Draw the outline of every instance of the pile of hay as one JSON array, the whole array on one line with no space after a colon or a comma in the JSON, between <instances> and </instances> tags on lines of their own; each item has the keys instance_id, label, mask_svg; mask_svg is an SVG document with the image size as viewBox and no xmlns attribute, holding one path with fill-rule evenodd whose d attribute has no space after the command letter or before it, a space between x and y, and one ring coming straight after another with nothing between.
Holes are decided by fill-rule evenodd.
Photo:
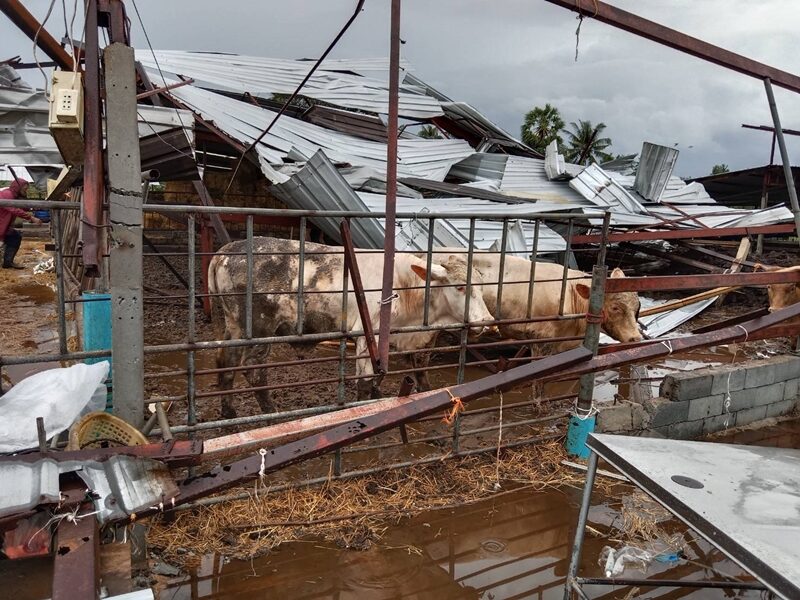
<instances>
[{"instance_id":1,"label":"pile of hay","mask_svg":"<svg viewBox=\"0 0 800 600\"><path fill-rule=\"evenodd\" d=\"M185 564L190 552L196 556L213 552L235 558L246 559L263 554L282 543L312 538L334 543L347 548L366 548L379 539L388 527L403 518L427 511L467 504L525 487L536 490L566 486L582 487L585 473L560 465L565 456L562 445L556 442L537 446L506 450L499 456L470 457L346 480L331 479L322 486L293 488L273 493L263 488L257 494L254 486L248 499L221 503L178 513L174 519L163 517L154 520L148 534L148 544L172 562ZM616 483L599 478L597 485L611 487Z\"/></svg>"}]
</instances>

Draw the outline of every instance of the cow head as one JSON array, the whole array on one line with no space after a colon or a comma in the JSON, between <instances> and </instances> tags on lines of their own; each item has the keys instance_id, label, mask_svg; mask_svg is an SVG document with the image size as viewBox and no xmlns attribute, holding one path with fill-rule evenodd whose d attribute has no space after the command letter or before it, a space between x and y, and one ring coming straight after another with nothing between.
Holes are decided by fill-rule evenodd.
<instances>
[{"instance_id":1,"label":"cow head","mask_svg":"<svg viewBox=\"0 0 800 600\"><path fill-rule=\"evenodd\" d=\"M606 294L603 309L603 318L601 327L605 333L620 342L634 342L642 340L638 319L641 304L636 292L618 292ZM576 292L583 298L588 300L590 295L590 287L579 282L575 287ZM621 278L626 277L621 269L615 267L610 276L612 278Z\"/></svg>"},{"instance_id":2,"label":"cow head","mask_svg":"<svg viewBox=\"0 0 800 600\"><path fill-rule=\"evenodd\" d=\"M467 263L465 259L451 254L446 261L440 264L432 263L430 277L431 281L430 312L430 323L435 321L446 324L453 323L463 323L467 296ZM484 301L481 288L482 280L479 273L472 269L468 318L470 322L490 321L494 320ZM411 268L418 277L425 281L427 273L426 267L419 264L412 264ZM470 328L471 335L479 335L491 328L486 326L478 326Z\"/></svg>"},{"instance_id":3,"label":"cow head","mask_svg":"<svg viewBox=\"0 0 800 600\"><path fill-rule=\"evenodd\" d=\"M790 283L776 283L768 285L769 311L775 311L787 307L800 301L800 282ZM757 262L754 266L754 271L784 272L789 271L800 270L800 265L786 268L764 265Z\"/></svg>"}]
</instances>

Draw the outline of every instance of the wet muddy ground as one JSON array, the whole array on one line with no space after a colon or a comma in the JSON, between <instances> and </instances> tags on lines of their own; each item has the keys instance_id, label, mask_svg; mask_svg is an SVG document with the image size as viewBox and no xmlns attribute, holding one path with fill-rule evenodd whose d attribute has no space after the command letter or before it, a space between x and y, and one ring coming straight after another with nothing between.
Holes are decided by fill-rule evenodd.
<instances>
[{"instance_id":1,"label":"wet muddy ground","mask_svg":"<svg viewBox=\"0 0 800 600\"><path fill-rule=\"evenodd\" d=\"M229 561L218 555L198 556L198 565L183 577L158 579L160 600L232 599L279 597L295 600L317 598L431 599L465 599L561 598L580 500L580 489L565 488L557 491L520 491L460 509L437 511L421 515L390 528L381 541L365 551L344 550L314 540L284 545L270 555L250 561ZM683 549L684 558L652 562L645 572L628 568L625 576L684 580L719 579L726 575L747 581L752 579L744 571L690 531L676 519L665 518L659 524L665 533ZM598 560L604 545L619 547L624 537L620 531L623 504L635 495L629 486L620 485L611 496L594 495L580 573L584 576L603 576ZM686 589L669 592L666 588L590 587L585 588L590 598L761 598L760 592ZM714 441L800 448L800 421L786 421L770 427L714 437Z\"/></svg>"}]
</instances>

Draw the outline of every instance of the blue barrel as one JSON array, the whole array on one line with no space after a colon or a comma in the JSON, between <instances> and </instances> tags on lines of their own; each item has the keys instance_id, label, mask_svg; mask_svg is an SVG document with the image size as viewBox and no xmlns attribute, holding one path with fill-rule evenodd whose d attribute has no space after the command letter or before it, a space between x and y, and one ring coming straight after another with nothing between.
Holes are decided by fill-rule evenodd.
<instances>
[{"instance_id":1,"label":"blue barrel","mask_svg":"<svg viewBox=\"0 0 800 600\"><path fill-rule=\"evenodd\" d=\"M50 223L50 211L46 209L41 210L35 210L33 213L35 217L39 219L45 223Z\"/></svg>"},{"instance_id":2,"label":"blue barrel","mask_svg":"<svg viewBox=\"0 0 800 600\"><path fill-rule=\"evenodd\" d=\"M112 346L112 338L111 295L106 293L98 293L87 291L82 294L83 304L83 351L102 350L110 350ZM87 358L83 361L88 364L93 364L107 359L111 364L111 357L103 357L101 358ZM110 391L107 400L107 412L111 412L112 404L112 397ZM109 374L108 386L111 391L111 374Z\"/></svg>"}]
</instances>

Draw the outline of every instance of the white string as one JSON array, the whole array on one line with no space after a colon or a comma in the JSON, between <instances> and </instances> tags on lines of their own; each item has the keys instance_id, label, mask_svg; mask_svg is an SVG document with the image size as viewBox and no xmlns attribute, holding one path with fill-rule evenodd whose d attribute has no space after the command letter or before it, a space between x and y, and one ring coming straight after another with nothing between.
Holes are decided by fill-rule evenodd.
<instances>
[{"instance_id":1,"label":"white string","mask_svg":"<svg viewBox=\"0 0 800 600\"><path fill-rule=\"evenodd\" d=\"M725 415L724 428L727 429L730 423L730 409L731 405L730 384L731 376L735 369L731 368L728 373L726 381L726 392L724 398L724 409ZM748 341L749 333L745 327L741 325L734 325L739 328L744 332L745 338L742 343L746 343ZM739 349L737 344L732 358L731 363L735 363Z\"/></svg>"},{"instance_id":2,"label":"white string","mask_svg":"<svg viewBox=\"0 0 800 600\"><path fill-rule=\"evenodd\" d=\"M499 391L500 400L499 411L499 420L498 439L497 444L495 481L494 488L496 491L501 489L500 480L500 457L503 428L503 407L504 399L502 391Z\"/></svg>"},{"instance_id":3,"label":"white string","mask_svg":"<svg viewBox=\"0 0 800 600\"><path fill-rule=\"evenodd\" d=\"M665 341L661 341L661 343L668 351L668 355L671 355L673 352L673 348L671 342L671 340L663 340Z\"/></svg>"},{"instance_id":4,"label":"white string","mask_svg":"<svg viewBox=\"0 0 800 600\"><path fill-rule=\"evenodd\" d=\"M49 7L45 16L35 34L33 41L33 57L38 69L40 72L44 80L44 93L49 102L51 99L49 95L49 80L45 72L38 59L37 47L39 35L50 17L55 5L55 0L51 0Z\"/></svg>"},{"instance_id":5,"label":"white string","mask_svg":"<svg viewBox=\"0 0 800 600\"><path fill-rule=\"evenodd\" d=\"M583 421L588 419L598 413L599 411L595 406L593 401L588 409L584 409L578 405L577 399L574 404L574 416Z\"/></svg>"},{"instance_id":6,"label":"white string","mask_svg":"<svg viewBox=\"0 0 800 600\"><path fill-rule=\"evenodd\" d=\"M400 294L396 292L392 294L387 298L386 298L377 302L381 305L390 304L394 299L398 299Z\"/></svg>"},{"instance_id":7,"label":"white string","mask_svg":"<svg viewBox=\"0 0 800 600\"><path fill-rule=\"evenodd\" d=\"M266 469L265 458L267 454L267 449L262 448L257 452L261 457L260 470L259 468L258 478L255 483L254 490L255 496L257 500L259 499L258 492L260 487L263 483L266 473Z\"/></svg>"}]
</instances>

